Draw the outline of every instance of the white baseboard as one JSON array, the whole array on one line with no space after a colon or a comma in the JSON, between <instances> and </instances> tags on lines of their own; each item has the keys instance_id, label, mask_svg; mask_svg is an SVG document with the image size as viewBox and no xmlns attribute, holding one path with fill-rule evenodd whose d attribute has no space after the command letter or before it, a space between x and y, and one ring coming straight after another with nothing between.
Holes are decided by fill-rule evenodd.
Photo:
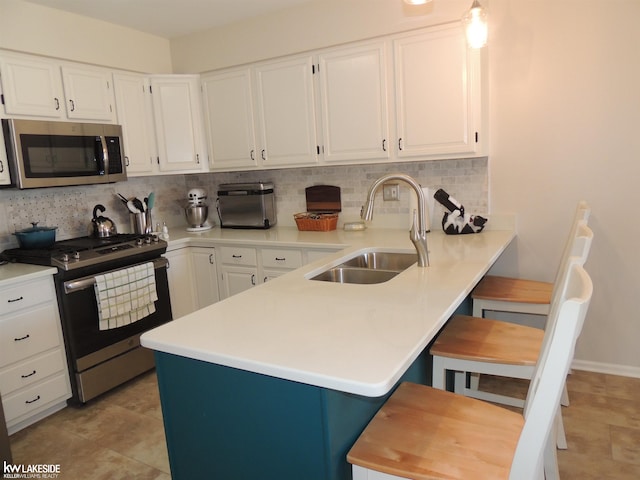
<instances>
[{"instance_id":1,"label":"white baseboard","mask_svg":"<svg viewBox=\"0 0 640 480\"><path fill-rule=\"evenodd\" d=\"M581 360L574 360L572 363L572 369L622 376L636 378L640 378L640 367L637 367L621 365L596 362Z\"/></svg>"}]
</instances>

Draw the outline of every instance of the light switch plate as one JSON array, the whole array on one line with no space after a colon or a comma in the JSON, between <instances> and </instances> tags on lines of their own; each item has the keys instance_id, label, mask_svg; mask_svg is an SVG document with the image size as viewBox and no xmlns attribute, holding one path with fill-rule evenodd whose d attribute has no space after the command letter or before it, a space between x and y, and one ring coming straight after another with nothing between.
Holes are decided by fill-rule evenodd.
<instances>
[{"instance_id":1,"label":"light switch plate","mask_svg":"<svg viewBox=\"0 0 640 480\"><path fill-rule=\"evenodd\" d=\"M389 183L383 184L383 201L399 201L399 184Z\"/></svg>"}]
</instances>

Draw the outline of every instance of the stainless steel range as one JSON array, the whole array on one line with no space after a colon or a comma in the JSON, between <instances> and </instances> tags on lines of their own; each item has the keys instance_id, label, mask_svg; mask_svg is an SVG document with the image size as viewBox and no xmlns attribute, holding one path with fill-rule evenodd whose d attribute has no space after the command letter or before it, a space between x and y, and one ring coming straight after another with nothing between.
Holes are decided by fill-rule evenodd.
<instances>
[{"instance_id":1,"label":"stainless steel range","mask_svg":"<svg viewBox=\"0 0 640 480\"><path fill-rule=\"evenodd\" d=\"M103 238L84 237L56 242L52 247L45 249L9 249L1 253L4 258L11 261L57 267L58 271L54 277L73 393L73 402L83 403L154 367L153 353L140 345L139 337L144 332L171 320L172 316L166 271L168 263L161 255L166 251L167 243L155 236L132 234L121 234ZM155 312L135 322L116 328L101 330L95 288L96 276L148 263L153 262L155 277L155 286L158 299L154 302Z\"/></svg>"}]
</instances>

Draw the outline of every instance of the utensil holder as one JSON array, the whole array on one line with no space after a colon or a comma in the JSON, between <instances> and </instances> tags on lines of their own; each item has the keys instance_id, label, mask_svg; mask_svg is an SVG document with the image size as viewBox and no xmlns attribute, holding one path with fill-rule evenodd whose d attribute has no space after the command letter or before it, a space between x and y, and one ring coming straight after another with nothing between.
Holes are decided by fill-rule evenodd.
<instances>
[{"instance_id":1,"label":"utensil holder","mask_svg":"<svg viewBox=\"0 0 640 480\"><path fill-rule=\"evenodd\" d=\"M137 213L130 213L130 221L131 229L132 233L141 234L148 234L152 233L153 227L151 212L149 209L145 212Z\"/></svg>"}]
</instances>

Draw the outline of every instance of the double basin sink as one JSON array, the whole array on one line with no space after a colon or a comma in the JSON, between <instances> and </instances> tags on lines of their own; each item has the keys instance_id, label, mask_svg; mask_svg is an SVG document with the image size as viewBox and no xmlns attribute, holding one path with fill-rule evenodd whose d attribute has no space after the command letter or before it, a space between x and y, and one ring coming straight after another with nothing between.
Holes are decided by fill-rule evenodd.
<instances>
[{"instance_id":1,"label":"double basin sink","mask_svg":"<svg viewBox=\"0 0 640 480\"><path fill-rule=\"evenodd\" d=\"M376 284L385 282L391 279L417 262L417 253L412 253L369 250L359 252L340 261L337 265L329 267L307 278L311 280L339 283L362 284Z\"/></svg>"}]
</instances>

